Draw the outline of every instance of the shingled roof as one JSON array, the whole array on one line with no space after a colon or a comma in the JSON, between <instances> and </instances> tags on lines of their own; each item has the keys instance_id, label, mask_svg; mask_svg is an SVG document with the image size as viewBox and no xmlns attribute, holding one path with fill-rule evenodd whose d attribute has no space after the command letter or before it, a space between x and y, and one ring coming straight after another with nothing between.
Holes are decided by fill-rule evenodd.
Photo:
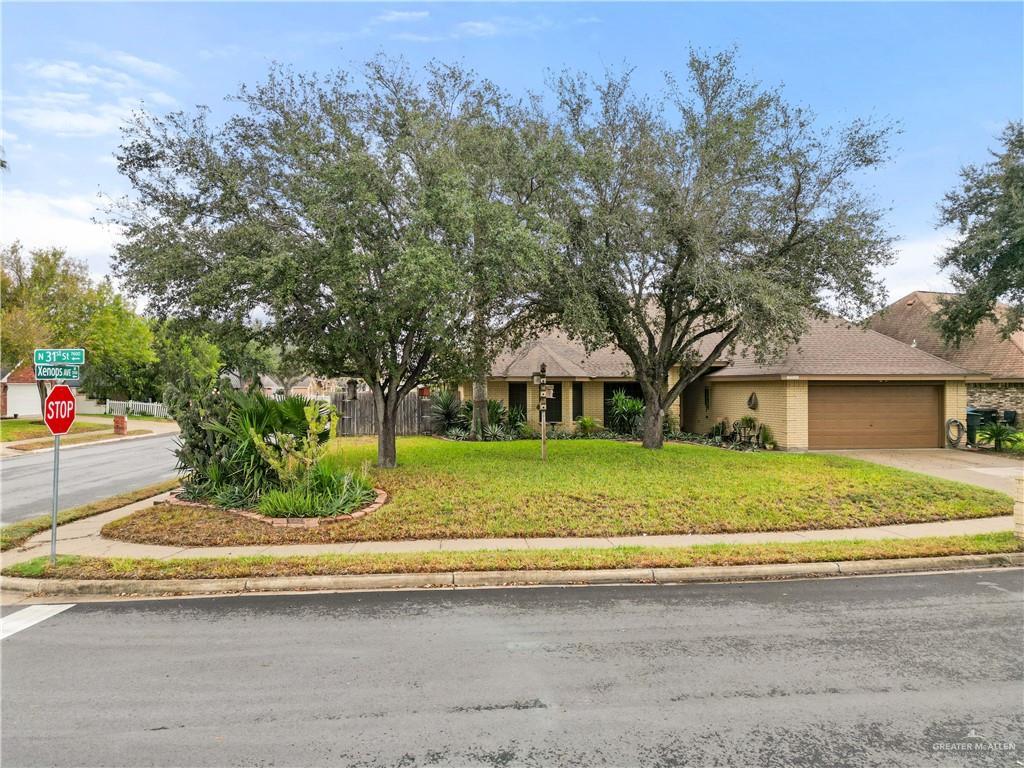
<instances>
[{"instance_id":1,"label":"shingled roof","mask_svg":"<svg viewBox=\"0 0 1024 768\"><path fill-rule=\"evenodd\" d=\"M890 379L903 377L966 378L988 378L983 374L968 370L884 335L858 326L839 318L823 320L813 318L806 333L779 361L759 366L752 357L741 350L722 361L723 365L709 375L713 380L742 377L825 376ZM582 345L558 330L546 333L515 350L498 356L491 370L491 378L527 379L545 362L550 378L597 379L633 378L633 367L624 353L613 347L605 347L588 354ZM708 339L709 348L715 341Z\"/></svg>"},{"instance_id":2,"label":"shingled roof","mask_svg":"<svg viewBox=\"0 0 1024 768\"><path fill-rule=\"evenodd\" d=\"M810 319L808 329L798 342L790 347L780 360L764 365L758 365L752 356L739 351L727 366L708 375L712 379L726 379L740 377L779 377L788 376L874 378L880 379L932 377L939 379L988 378L982 374L968 370L894 339L839 318L819 319Z\"/></svg>"},{"instance_id":3,"label":"shingled roof","mask_svg":"<svg viewBox=\"0 0 1024 768\"><path fill-rule=\"evenodd\" d=\"M961 367L990 373L993 382L1024 381L1024 331L1017 331L1007 339L1002 338L995 323L987 320L979 325L972 338L964 340L959 347L946 344L934 324L943 299L955 294L921 291L915 291L895 302L868 319L868 326L876 331L921 349ZM1008 308L999 304L997 313L1005 312Z\"/></svg>"}]
</instances>

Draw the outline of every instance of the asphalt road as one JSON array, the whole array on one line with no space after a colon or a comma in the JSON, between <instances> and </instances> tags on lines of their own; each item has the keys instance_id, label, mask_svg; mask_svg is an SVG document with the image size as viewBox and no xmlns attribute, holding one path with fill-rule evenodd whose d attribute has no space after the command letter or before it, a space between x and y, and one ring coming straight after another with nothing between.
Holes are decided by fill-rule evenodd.
<instances>
[{"instance_id":1,"label":"asphalt road","mask_svg":"<svg viewBox=\"0 0 1024 768\"><path fill-rule=\"evenodd\" d=\"M78 605L2 641L2 753L5 766L55 765L616 766L1014 766L1024 759L1023 570L912 576L713 585L467 590L267 596Z\"/></svg>"},{"instance_id":2,"label":"asphalt road","mask_svg":"<svg viewBox=\"0 0 1024 768\"><path fill-rule=\"evenodd\" d=\"M174 477L176 460L173 454L177 435L163 435L94 445L70 446L61 450L60 509L66 509ZM47 513L51 510L53 454L48 451L3 458L0 462L0 522L8 523Z\"/></svg>"}]
</instances>

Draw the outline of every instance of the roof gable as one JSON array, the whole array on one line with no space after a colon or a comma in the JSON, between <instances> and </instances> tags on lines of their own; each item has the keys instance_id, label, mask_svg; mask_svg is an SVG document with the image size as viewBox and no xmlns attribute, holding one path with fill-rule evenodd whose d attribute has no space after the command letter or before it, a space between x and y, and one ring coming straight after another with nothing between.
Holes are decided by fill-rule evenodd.
<instances>
[{"instance_id":1,"label":"roof gable","mask_svg":"<svg viewBox=\"0 0 1024 768\"><path fill-rule=\"evenodd\" d=\"M1024 380L1024 331L1017 331L1008 339L1003 339L995 323L988 319L979 325L971 339L965 339L959 347L945 343L934 323L944 298L955 294L923 291L916 291L903 297L869 318L868 327L888 336L921 349L961 367L990 374L993 380ZM1005 311L1005 307L999 305L997 312Z\"/></svg>"}]
</instances>

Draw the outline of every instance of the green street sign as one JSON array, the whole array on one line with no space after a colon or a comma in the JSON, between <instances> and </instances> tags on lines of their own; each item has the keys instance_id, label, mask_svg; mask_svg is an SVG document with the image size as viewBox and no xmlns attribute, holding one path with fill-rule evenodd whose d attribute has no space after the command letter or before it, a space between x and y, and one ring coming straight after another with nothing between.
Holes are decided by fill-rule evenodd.
<instances>
[{"instance_id":1,"label":"green street sign","mask_svg":"<svg viewBox=\"0 0 1024 768\"><path fill-rule=\"evenodd\" d=\"M75 365L35 365L35 378L38 380L77 380L79 377L79 366Z\"/></svg>"},{"instance_id":2,"label":"green street sign","mask_svg":"<svg viewBox=\"0 0 1024 768\"><path fill-rule=\"evenodd\" d=\"M78 348L70 349L36 349L34 352L34 363L37 365L82 365L85 361L85 353L84 349Z\"/></svg>"}]
</instances>

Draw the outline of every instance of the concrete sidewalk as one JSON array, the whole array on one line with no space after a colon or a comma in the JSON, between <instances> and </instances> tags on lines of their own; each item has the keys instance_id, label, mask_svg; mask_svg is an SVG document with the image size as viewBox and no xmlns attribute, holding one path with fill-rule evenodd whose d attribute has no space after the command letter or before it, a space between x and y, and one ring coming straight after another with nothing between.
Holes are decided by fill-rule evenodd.
<instances>
[{"instance_id":1,"label":"concrete sidewalk","mask_svg":"<svg viewBox=\"0 0 1024 768\"><path fill-rule=\"evenodd\" d=\"M58 553L105 557L188 558L256 555L299 555L532 549L609 548L622 546L677 547L707 544L739 544L900 538L978 534L1013 530L1013 516L847 529L736 533L600 537L452 539L243 546L231 547L183 547L135 544L102 538L99 531L107 523L148 507L167 498L168 494L162 495L58 527ZM0 562L4 567L49 553L49 530L32 537L22 548L0 554Z\"/></svg>"}]
</instances>

